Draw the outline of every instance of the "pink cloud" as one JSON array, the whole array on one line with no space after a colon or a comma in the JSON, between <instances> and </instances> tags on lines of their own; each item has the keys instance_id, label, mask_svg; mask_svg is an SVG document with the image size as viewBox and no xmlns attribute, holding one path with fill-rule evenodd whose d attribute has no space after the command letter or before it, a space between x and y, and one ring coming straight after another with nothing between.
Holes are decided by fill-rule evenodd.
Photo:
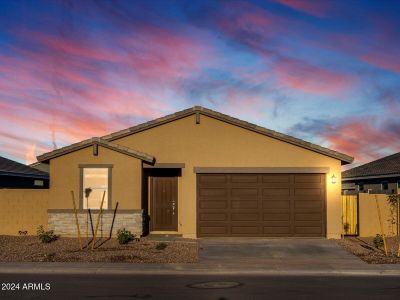
<instances>
[{"instance_id":1,"label":"pink cloud","mask_svg":"<svg viewBox=\"0 0 400 300\"><path fill-rule=\"evenodd\" d=\"M379 51L363 55L360 57L363 61L380 68L388 70L393 72L400 73L400 60L398 54L390 53L383 49Z\"/></svg>"},{"instance_id":2,"label":"pink cloud","mask_svg":"<svg viewBox=\"0 0 400 300\"><path fill-rule=\"evenodd\" d=\"M355 82L354 78L348 75L328 70L299 60L291 59L285 59L280 61L275 65L274 70L279 85L298 90L304 92L319 95L336 96L347 91L354 86Z\"/></svg>"},{"instance_id":3,"label":"pink cloud","mask_svg":"<svg viewBox=\"0 0 400 300\"><path fill-rule=\"evenodd\" d=\"M376 117L367 117L363 118L354 118L327 130L320 136L327 141L333 149L346 153L355 157L355 163L365 163L383 156L382 151L383 150L394 153L400 151L400 144L398 138L398 132L396 128L400 128L400 124L394 119L387 120L382 123L379 123Z\"/></svg>"},{"instance_id":4,"label":"pink cloud","mask_svg":"<svg viewBox=\"0 0 400 300\"><path fill-rule=\"evenodd\" d=\"M319 17L325 17L328 13L331 7L329 1L315 0L274 0L276 1L283 5L287 6L295 10L297 10L308 14L311 15Z\"/></svg>"}]
</instances>

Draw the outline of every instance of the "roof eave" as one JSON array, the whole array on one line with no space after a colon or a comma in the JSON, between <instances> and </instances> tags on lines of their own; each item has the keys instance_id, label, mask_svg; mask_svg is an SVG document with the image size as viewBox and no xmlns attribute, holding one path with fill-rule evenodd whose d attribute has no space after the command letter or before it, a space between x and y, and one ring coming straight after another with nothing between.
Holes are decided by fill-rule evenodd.
<instances>
[{"instance_id":1,"label":"roof eave","mask_svg":"<svg viewBox=\"0 0 400 300\"><path fill-rule=\"evenodd\" d=\"M155 162L155 157L144 153L139 153L122 149L116 145L111 145L106 142L101 141L101 139L97 138L93 138L84 143L82 141L80 146L78 142L74 148L72 145L66 147L70 147L70 149L63 149L61 148L57 150L37 156L37 160L40 162L48 163L51 159L71 153L88 147L92 146L96 144L111 150L133 157L152 164Z\"/></svg>"},{"instance_id":2,"label":"roof eave","mask_svg":"<svg viewBox=\"0 0 400 300\"><path fill-rule=\"evenodd\" d=\"M362 180L369 179L387 178L398 177L400 177L400 173L394 173L390 174L374 175L359 176L347 177L342 177L342 181Z\"/></svg>"}]
</instances>

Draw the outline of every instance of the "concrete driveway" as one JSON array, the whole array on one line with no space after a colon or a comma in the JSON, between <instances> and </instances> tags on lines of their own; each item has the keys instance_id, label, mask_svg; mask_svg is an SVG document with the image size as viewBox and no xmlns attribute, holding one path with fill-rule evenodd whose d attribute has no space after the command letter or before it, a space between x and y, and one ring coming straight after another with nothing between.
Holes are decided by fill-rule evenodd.
<instances>
[{"instance_id":1,"label":"concrete driveway","mask_svg":"<svg viewBox=\"0 0 400 300\"><path fill-rule=\"evenodd\" d=\"M293 239L249 238L205 238L199 240L200 246L199 257L200 263L212 266L214 268L236 268L240 267L264 270L266 269L273 270L329 270L348 269L346 270L365 268L367 264L343 249L334 240L320 239Z\"/></svg>"}]
</instances>

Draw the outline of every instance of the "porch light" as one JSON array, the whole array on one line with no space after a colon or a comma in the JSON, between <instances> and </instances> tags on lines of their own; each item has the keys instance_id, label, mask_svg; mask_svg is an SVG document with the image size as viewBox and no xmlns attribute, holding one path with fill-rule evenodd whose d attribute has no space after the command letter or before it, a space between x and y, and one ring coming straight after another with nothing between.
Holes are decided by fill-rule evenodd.
<instances>
[{"instance_id":1,"label":"porch light","mask_svg":"<svg viewBox=\"0 0 400 300\"><path fill-rule=\"evenodd\" d=\"M333 174L331 178L331 182L332 184L336 184L337 180L337 179L334 174Z\"/></svg>"}]
</instances>

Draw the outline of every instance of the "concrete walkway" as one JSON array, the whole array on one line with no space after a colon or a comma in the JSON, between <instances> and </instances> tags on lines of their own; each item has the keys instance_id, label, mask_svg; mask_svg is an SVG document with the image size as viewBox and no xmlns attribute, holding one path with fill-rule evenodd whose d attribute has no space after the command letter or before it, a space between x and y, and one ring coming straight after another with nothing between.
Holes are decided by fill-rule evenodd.
<instances>
[{"instance_id":1,"label":"concrete walkway","mask_svg":"<svg viewBox=\"0 0 400 300\"><path fill-rule=\"evenodd\" d=\"M277 275L374 275L383 275L400 276L400 265L369 265L341 248L335 241L323 239L277 239L255 238L220 238L216 239L199 239L199 263L187 264L142 264L120 263L0 263L0 273L51 274L177 274L236 274L249 275L254 274Z\"/></svg>"}]
</instances>

